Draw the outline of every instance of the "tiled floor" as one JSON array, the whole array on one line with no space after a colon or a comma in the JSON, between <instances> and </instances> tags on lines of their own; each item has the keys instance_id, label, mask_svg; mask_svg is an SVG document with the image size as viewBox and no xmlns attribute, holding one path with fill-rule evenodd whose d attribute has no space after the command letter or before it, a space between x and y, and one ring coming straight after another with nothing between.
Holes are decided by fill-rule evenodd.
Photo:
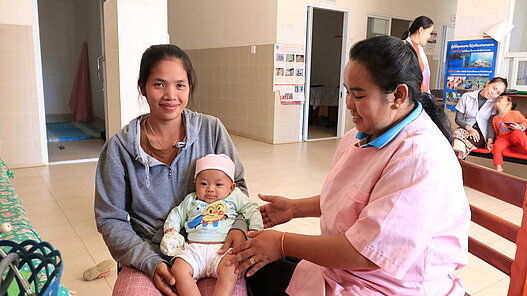
<instances>
[{"instance_id":1,"label":"tiled floor","mask_svg":"<svg viewBox=\"0 0 527 296\"><path fill-rule=\"evenodd\" d=\"M65 265L62 281L67 288L77 291L77 296L92 295L111 295L111 289L116 277L115 272L106 278L88 282L82 281L82 271L111 256L97 231L93 215L95 162L82 163L19 169L15 169L14 186L34 226L43 239L49 241L62 252ZM339 140L330 140L280 145L271 145L240 137L232 136L246 169L246 176L252 199L257 199L257 193L276 194L291 197L303 197L318 194ZM509 278L470 255L468 266L458 272L465 284L469 293L478 296L505 296ZM492 210L507 219L519 224L521 213L506 205L491 201L484 196L468 191L469 199L481 206ZM318 219L310 218L290 222L277 228L283 230L308 234L319 234ZM514 246L495 236L484 232L481 228L473 227L472 232L476 233L488 243L498 248L504 249L512 256L514 252Z\"/></svg>"},{"instance_id":2,"label":"tiled floor","mask_svg":"<svg viewBox=\"0 0 527 296\"><path fill-rule=\"evenodd\" d=\"M48 142L48 154L49 162L52 163L62 162L81 159L94 159L98 158L100 151L104 145L105 141L101 139L88 139L86 140L63 141L59 142Z\"/></svg>"}]
</instances>

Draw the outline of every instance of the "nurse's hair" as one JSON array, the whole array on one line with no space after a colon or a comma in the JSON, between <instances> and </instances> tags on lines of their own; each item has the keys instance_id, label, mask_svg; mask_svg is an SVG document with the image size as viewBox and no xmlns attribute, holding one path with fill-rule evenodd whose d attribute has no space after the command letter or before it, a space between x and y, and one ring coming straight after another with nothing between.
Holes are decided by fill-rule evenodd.
<instances>
[{"instance_id":1,"label":"nurse's hair","mask_svg":"<svg viewBox=\"0 0 527 296\"><path fill-rule=\"evenodd\" d=\"M407 85L410 99L415 103L420 102L426 112L441 131L450 143L452 143L452 133L449 119L442 108L436 104L435 100L429 93L421 92L421 86L423 77L418 60L412 47L405 42L398 38L390 36L379 36L363 40L355 44L350 51L349 58L353 61L360 63L367 69L373 82L386 94L390 93L396 89L398 85L403 84Z\"/></svg>"},{"instance_id":2,"label":"nurse's hair","mask_svg":"<svg viewBox=\"0 0 527 296\"><path fill-rule=\"evenodd\" d=\"M415 32L419 30L420 27L423 27L423 29L431 28L430 27L435 24L433 22L429 17L424 16L420 16L415 19L414 20L410 26L409 29L404 32L403 33L401 38L404 40L410 35L414 34Z\"/></svg>"}]
</instances>

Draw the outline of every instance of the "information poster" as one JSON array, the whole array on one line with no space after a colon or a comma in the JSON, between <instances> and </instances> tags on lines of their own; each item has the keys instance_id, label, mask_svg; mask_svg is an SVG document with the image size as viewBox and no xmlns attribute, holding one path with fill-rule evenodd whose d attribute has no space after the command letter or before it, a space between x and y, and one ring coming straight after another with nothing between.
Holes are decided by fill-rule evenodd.
<instances>
[{"instance_id":1,"label":"information poster","mask_svg":"<svg viewBox=\"0 0 527 296\"><path fill-rule=\"evenodd\" d=\"M472 40L452 41L448 42L444 80L444 86L443 99L448 110L455 111L455 107L459 99L463 93L483 88L488 80L494 77L498 44L494 39L483 39L481 40Z\"/></svg>"},{"instance_id":2,"label":"information poster","mask_svg":"<svg viewBox=\"0 0 527 296\"><path fill-rule=\"evenodd\" d=\"M304 87L305 77L304 75L305 65L304 46L298 45L288 45L276 44L274 48L274 63L273 86L273 90L279 92L281 104L303 104L304 100Z\"/></svg>"}]
</instances>

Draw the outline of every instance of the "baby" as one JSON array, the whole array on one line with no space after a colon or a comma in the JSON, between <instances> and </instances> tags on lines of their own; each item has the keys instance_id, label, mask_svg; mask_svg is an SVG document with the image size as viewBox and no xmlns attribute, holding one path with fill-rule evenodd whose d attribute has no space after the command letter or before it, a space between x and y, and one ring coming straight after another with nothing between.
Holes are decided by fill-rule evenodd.
<instances>
[{"instance_id":1,"label":"baby","mask_svg":"<svg viewBox=\"0 0 527 296\"><path fill-rule=\"evenodd\" d=\"M174 262L171 269L176 279L176 287L179 295L200 295L196 280L207 277L213 277L218 278L213 295L232 295L238 276L234 271L234 265L227 265L224 257L229 255L219 255L218 252L226 238L230 229L239 213L247 220L250 230L263 230L263 223L257 204L249 199L234 183L234 174L235 166L232 160L226 155L210 154L196 161L195 180L196 192L188 194L182 202L170 212L164 226L164 236L160 244L161 251L168 256L174 256ZM183 226L186 230L188 243L179 232Z\"/></svg>"}]
</instances>

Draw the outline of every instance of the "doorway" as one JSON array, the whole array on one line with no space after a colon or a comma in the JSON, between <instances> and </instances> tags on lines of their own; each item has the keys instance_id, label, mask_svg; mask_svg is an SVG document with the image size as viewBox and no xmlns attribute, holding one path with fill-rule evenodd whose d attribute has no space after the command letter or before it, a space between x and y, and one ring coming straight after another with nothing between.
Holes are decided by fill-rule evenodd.
<instances>
[{"instance_id":1,"label":"doorway","mask_svg":"<svg viewBox=\"0 0 527 296\"><path fill-rule=\"evenodd\" d=\"M328 139L343 136L345 102L341 101L342 73L346 62L347 18L347 11L336 10L314 7L308 7L308 18L306 42L306 83L304 88L306 99L304 106L303 127L303 141Z\"/></svg>"},{"instance_id":2,"label":"doorway","mask_svg":"<svg viewBox=\"0 0 527 296\"><path fill-rule=\"evenodd\" d=\"M67 162L77 162L97 159L106 139L105 91L104 82L103 34L102 7L104 0L49 0L47 1L38 1L38 12L44 95L44 104L46 123L48 162L52 164Z\"/></svg>"}]
</instances>

